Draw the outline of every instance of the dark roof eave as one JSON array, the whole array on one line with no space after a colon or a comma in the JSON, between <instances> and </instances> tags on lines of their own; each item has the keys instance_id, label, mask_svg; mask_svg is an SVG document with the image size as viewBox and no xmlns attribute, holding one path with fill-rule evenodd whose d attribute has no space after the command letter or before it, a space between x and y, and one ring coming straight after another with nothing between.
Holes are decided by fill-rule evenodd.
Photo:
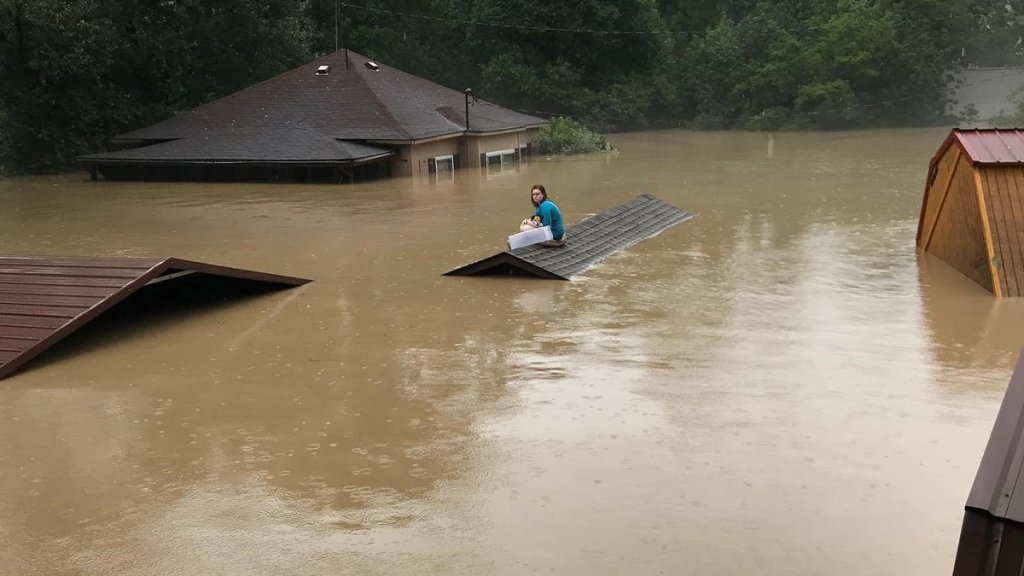
<instances>
[{"instance_id":1,"label":"dark roof eave","mask_svg":"<svg viewBox=\"0 0 1024 576\"><path fill-rule=\"evenodd\" d=\"M397 151L353 159L313 160L274 160L270 159L256 160L219 160L215 159L207 160L155 159L122 159L78 157L75 162L85 165L151 165L174 166L229 166L233 165L288 166L331 165L358 165L380 160L397 155Z\"/></svg>"},{"instance_id":2,"label":"dark roof eave","mask_svg":"<svg viewBox=\"0 0 1024 576\"><path fill-rule=\"evenodd\" d=\"M414 145L439 140L464 136L486 136L520 132L524 132L530 129L540 128L548 124L546 123L534 124L513 128L485 131L469 130L471 131L462 130L450 132L414 139L369 139L362 141L368 144L379 144L396 146L399 145Z\"/></svg>"}]
</instances>

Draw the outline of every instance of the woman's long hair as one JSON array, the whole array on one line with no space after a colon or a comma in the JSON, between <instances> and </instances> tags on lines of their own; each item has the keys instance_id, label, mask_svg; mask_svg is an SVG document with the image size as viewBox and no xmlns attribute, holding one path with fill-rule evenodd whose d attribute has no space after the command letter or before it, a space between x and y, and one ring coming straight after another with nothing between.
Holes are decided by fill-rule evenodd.
<instances>
[{"instance_id":1,"label":"woman's long hair","mask_svg":"<svg viewBox=\"0 0 1024 576\"><path fill-rule=\"evenodd\" d=\"M544 186L540 184L536 184L531 187L531 201L535 208L539 206L543 201L548 199L548 197ZM533 199L532 194L533 190L539 190L542 194L543 198L541 202L538 202Z\"/></svg>"}]
</instances>

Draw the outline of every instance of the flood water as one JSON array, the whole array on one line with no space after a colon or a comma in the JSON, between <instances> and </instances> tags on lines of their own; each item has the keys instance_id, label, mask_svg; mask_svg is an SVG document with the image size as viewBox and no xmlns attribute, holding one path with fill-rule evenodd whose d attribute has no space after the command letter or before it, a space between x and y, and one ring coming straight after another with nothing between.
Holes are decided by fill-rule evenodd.
<instances>
[{"instance_id":1,"label":"flood water","mask_svg":"<svg viewBox=\"0 0 1024 576\"><path fill-rule=\"evenodd\" d=\"M0 574L22 575L675 574L945 574L951 572L966 498L1024 337L1024 301L994 298L935 258L917 252L914 241L928 163L947 129L799 134L655 132L611 136L617 153L535 160L499 175L460 170L452 183L400 178L354 185L89 182L85 174L0 181L0 254L175 257L314 279L307 286L205 306L177 305L89 326L0 384ZM570 282L517 278L444 278L441 273L498 252L530 210L529 186L544 183L569 224L648 192L698 216L607 259Z\"/></svg>"}]
</instances>

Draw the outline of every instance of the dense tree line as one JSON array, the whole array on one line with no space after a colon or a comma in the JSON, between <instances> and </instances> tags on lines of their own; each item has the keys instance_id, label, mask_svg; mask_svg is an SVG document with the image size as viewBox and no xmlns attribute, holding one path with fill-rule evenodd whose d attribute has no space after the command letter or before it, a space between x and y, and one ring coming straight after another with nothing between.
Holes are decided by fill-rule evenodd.
<instances>
[{"instance_id":1,"label":"dense tree line","mask_svg":"<svg viewBox=\"0 0 1024 576\"><path fill-rule=\"evenodd\" d=\"M0 165L9 170L35 171L68 166L76 155L99 149L111 135L151 123L274 75L342 46L456 89L471 87L481 96L519 110L545 116L568 116L601 130L680 126L748 129L839 128L943 121L953 72L963 65L1020 65L1024 30L1024 0L574 0L562 2L503 0L0 0Z\"/></svg>"}]
</instances>

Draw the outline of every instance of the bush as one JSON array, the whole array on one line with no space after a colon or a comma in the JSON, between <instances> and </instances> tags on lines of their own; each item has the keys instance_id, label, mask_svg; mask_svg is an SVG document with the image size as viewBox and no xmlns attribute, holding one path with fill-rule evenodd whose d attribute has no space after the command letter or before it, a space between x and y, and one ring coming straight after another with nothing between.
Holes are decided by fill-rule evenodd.
<instances>
[{"instance_id":1,"label":"bush","mask_svg":"<svg viewBox=\"0 0 1024 576\"><path fill-rule=\"evenodd\" d=\"M571 119L560 117L553 120L542 129L535 143L541 154L574 154L600 151L608 149L608 144L604 136Z\"/></svg>"}]
</instances>

